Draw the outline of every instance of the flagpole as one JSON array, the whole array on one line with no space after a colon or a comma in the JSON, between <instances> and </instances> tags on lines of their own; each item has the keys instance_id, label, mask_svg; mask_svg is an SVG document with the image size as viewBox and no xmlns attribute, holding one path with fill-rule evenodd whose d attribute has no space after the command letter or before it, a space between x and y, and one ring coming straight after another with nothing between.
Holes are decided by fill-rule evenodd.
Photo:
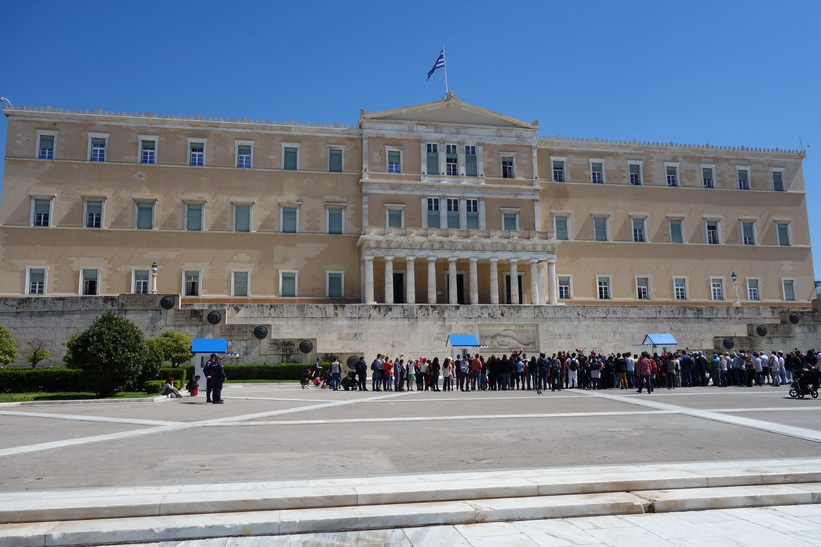
<instances>
[{"instance_id":1,"label":"flagpole","mask_svg":"<svg viewBox=\"0 0 821 547\"><path fill-rule=\"evenodd\" d=\"M444 58L444 74L445 78L446 94L447 95L449 91L447 73L447 58L445 52L445 47L443 42L442 49L442 50Z\"/></svg>"}]
</instances>

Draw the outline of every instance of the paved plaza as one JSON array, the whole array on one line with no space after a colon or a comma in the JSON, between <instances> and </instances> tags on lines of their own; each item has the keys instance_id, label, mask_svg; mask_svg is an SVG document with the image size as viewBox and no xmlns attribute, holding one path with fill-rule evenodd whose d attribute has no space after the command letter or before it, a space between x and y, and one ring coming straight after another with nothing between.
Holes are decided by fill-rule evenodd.
<instances>
[{"instance_id":1,"label":"paved plaza","mask_svg":"<svg viewBox=\"0 0 821 547\"><path fill-rule=\"evenodd\" d=\"M737 475L732 465L770 469L810 469L821 474L821 400L788 398L786 387L661 389L649 394L626 390L536 392L367 392L302 389L296 384L248 384L226 384L224 405L206 404L204 396L154 400L0 405L0 489L11 500L24 500L36 512L34 500L87 495L94 491L115 493L124 489L197 488L219 498L221 492L252 488L256 484L301 481L301 487L381 480L394 491L425 481L468 480L481 485L483 479L517 481L531 470L549 477L553 468L612 469L663 469L665 473L723 464L726 477ZM559 526L560 519L520 518L507 506L503 522L410 528L388 524L382 527L390 544L427 545L432 539L421 540L422 530L459 534L453 545L543 544L535 530ZM820 544L807 538L821 537L821 519L814 503L821 501L816 487L804 489L794 505L767 509L770 518L779 511L793 511L803 523L795 545ZM595 539L585 527L653 529L653 517L671 517L666 515L585 516L602 524L568 523ZM322 537L306 535L281 535L275 544L344 544L354 536ZM736 504L724 507L715 520L745 518ZM615 546L635 532L621 531L598 543ZM213 545L258 545L222 538ZM384 498L378 503L417 502L421 500ZM642 490L657 489L669 480L660 475L658 485L644 485ZM676 535L673 545L704 544L694 538L689 544ZM657 511L664 496L656 492L652 506ZM369 534L375 544L378 530L343 532ZM648 508L630 500L639 514ZM690 519L710 518L704 510ZM519 495L510 486L503 497ZM12 530L0 527L0 540ZM499 535L514 534L504 543ZM797 482L782 477L771 481ZM455 503L458 497L441 499Z\"/></svg>"}]
</instances>

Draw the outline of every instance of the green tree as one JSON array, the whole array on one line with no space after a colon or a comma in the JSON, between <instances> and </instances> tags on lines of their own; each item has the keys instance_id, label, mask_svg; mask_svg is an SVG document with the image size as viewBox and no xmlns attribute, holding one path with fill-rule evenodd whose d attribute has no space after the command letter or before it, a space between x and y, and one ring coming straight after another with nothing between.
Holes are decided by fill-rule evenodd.
<instances>
[{"instance_id":1,"label":"green tree","mask_svg":"<svg viewBox=\"0 0 821 547\"><path fill-rule=\"evenodd\" d=\"M143 334L134 323L111 312L107 312L92 323L86 330L71 338L67 343L68 351L65 358L69 367L83 369L89 386L98 396L110 396L122 390L126 386L135 382L143 368L148 356L148 351Z\"/></svg>"},{"instance_id":2,"label":"green tree","mask_svg":"<svg viewBox=\"0 0 821 547\"><path fill-rule=\"evenodd\" d=\"M0 364L8 364L16 360L18 355L17 348L17 343L15 339L12 335L9 329L3 326L0 326Z\"/></svg>"},{"instance_id":3,"label":"green tree","mask_svg":"<svg viewBox=\"0 0 821 547\"><path fill-rule=\"evenodd\" d=\"M173 367L176 367L189 360L195 355L191 352L191 347L192 341L191 337L185 334L171 330L165 332L155 339L162 354L164 361L170 361Z\"/></svg>"},{"instance_id":4,"label":"green tree","mask_svg":"<svg viewBox=\"0 0 821 547\"><path fill-rule=\"evenodd\" d=\"M26 357L26 361L32 365L32 368L36 368L38 363L48 358L51 354L50 350L46 349L44 340L36 339L38 340L31 340L27 341L30 351Z\"/></svg>"}]
</instances>

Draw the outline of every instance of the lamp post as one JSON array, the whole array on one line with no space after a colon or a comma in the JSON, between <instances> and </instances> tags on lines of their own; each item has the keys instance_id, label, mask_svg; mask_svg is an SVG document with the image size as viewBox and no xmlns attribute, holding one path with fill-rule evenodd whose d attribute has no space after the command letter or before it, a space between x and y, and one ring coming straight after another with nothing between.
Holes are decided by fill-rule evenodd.
<instances>
[{"instance_id":1,"label":"lamp post","mask_svg":"<svg viewBox=\"0 0 821 547\"><path fill-rule=\"evenodd\" d=\"M157 294L157 282L158 266L155 261L151 266L150 273L151 271L151 294Z\"/></svg>"},{"instance_id":2,"label":"lamp post","mask_svg":"<svg viewBox=\"0 0 821 547\"><path fill-rule=\"evenodd\" d=\"M737 279L737 275L734 271L731 275L734 291L734 299L733 306L737 307L741 306L739 299Z\"/></svg>"}]
</instances>

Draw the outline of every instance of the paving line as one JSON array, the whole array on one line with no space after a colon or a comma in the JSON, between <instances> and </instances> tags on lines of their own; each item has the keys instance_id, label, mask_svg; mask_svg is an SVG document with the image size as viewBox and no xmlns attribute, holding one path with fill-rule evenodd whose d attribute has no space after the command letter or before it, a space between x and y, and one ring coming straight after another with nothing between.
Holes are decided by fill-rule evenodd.
<instances>
[{"instance_id":1,"label":"paving line","mask_svg":"<svg viewBox=\"0 0 821 547\"><path fill-rule=\"evenodd\" d=\"M809 441L821 443L821 431L805 428L797 427L744 417L724 414L708 410L694 409L656 401L645 398L626 397L618 395L611 395L594 390L585 393L590 396L652 408L656 410L669 410L676 411L680 414L733 425L759 430Z\"/></svg>"},{"instance_id":2,"label":"paving line","mask_svg":"<svg viewBox=\"0 0 821 547\"><path fill-rule=\"evenodd\" d=\"M175 425L180 422L156 420L149 420L126 418L120 418L70 414L43 413L20 411L0 411L0 415L23 417L33 417L63 420L126 424L157 426Z\"/></svg>"}]
</instances>

